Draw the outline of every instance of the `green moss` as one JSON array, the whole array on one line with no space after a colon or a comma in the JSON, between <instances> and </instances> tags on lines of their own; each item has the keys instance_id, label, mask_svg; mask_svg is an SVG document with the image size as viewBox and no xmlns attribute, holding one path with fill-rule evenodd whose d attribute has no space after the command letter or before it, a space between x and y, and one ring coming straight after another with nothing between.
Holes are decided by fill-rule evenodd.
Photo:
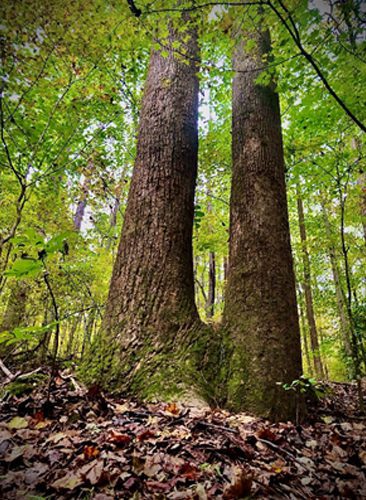
<instances>
[{"instance_id":1,"label":"green moss","mask_svg":"<svg viewBox=\"0 0 366 500\"><path fill-rule=\"evenodd\" d=\"M15 380L11 382L4 387L5 391L11 394L16 396L20 396L24 394L32 392L37 386L39 384L47 378L47 375L36 373L23 380Z\"/></svg>"},{"instance_id":2,"label":"green moss","mask_svg":"<svg viewBox=\"0 0 366 500\"><path fill-rule=\"evenodd\" d=\"M89 351L79 370L80 377L88 384L98 383L109 391L114 392L123 392L137 397L144 400L171 400L178 399L193 388L195 392L208 401L213 401L215 397L215 381L217 377L218 356L213 354L218 352L218 340L211 328L200 323L189 329L176 331L169 334L165 333L164 339L151 330L142 332L138 345L129 351L124 351L119 344L116 336L100 335Z\"/></svg>"}]
</instances>

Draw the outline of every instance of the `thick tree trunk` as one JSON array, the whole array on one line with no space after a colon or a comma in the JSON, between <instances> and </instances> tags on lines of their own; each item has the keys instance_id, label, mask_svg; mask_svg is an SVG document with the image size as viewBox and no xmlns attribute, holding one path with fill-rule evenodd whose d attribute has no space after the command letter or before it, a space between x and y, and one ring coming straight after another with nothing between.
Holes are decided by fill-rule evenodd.
<instances>
[{"instance_id":1,"label":"thick tree trunk","mask_svg":"<svg viewBox=\"0 0 366 500\"><path fill-rule=\"evenodd\" d=\"M239 34L233 58L233 64L236 71L233 82L232 151L233 157L233 173L231 195L229 265L224 317L232 351L229 361L227 407L237 410L248 410L272 419L294 418L298 408L296 396L285 391L281 385L299 378L302 372L300 337L289 229L284 168L279 102L273 83L266 86L255 83L260 71L255 69L263 65L262 59L270 50L269 33L259 31L250 36L256 41L256 48L246 51L242 33Z\"/></svg>"},{"instance_id":2,"label":"thick tree trunk","mask_svg":"<svg viewBox=\"0 0 366 500\"><path fill-rule=\"evenodd\" d=\"M94 377L110 389L114 387L146 399L174 396L193 386L192 376L198 384L197 366L201 361L197 339L204 343L199 317L195 306L192 247L192 236L194 209L194 196L197 168L198 134L198 81L197 72L198 48L196 35L192 29L182 34L180 40L189 36L181 50L187 50L187 58L183 61L170 50L166 58L158 51L152 51L142 106L136 158L117 257L114 266L102 329L86 363L85 377L92 381ZM171 30L168 45L179 39Z\"/></svg>"},{"instance_id":3,"label":"thick tree trunk","mask_svg":"<svg viewBox=\"0 0 366 500\"><path fill-rule=\"evenodd\" d=\"M304 288L306 309L306 314L309 327L311 348L314 364L316 376L320 379L324 379L324 372L319 349L319 345L318 334L315 320L311 282L310 260L307 245L307 241L305 224L303 204L299 186L297 186L297 204L299 225L302 250L304 280L303 284Z\"/></svg>"}]
</instances>

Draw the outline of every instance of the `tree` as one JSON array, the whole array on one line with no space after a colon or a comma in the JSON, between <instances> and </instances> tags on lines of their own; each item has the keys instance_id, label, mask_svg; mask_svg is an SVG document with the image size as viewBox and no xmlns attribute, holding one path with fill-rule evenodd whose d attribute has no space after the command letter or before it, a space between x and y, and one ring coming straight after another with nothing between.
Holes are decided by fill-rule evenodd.
<instances>
[{"instance_id":1,"label":"tree","mask_svg":"<svg viewBox=\"0 0 366 500\"><path fill-rule=\"evenodd\" d=\"M302 250L304 289L306 308L306 314L309 327L311 348L314 364L316 374L320 379L324 379L324 371L319 349L319 342L317 329L315 319L311 282L310 260L307 245L306 230L305 225L303 204L299 186L297 188L297 201L299 224L302 247Z\"/></svg>"},{"instance_id":2,"label":"tree","mask_svg":"<svg viewBox=\"0 0 366 500\"><path fill-rule=\"evenodd\" d=\"M350 359L352 356L352 351L351 338L352 336L350 320L347 315L347 308L345 295L342 286L337 258L332 236L332 230L329 219L325 202L324 199L321 203L325 229L328 242L328 247L329 257L331 265L338 311L339 315L340 328L342 336L343 346L346 354Z\"/></svg>"},{"instance_id":3,"label":"tree","mask_svg":"<svg viewBox=\"0 0 366 500\"><path fill-rule=\"evenodd\" d=\"M281 384L290 383L302 374L300 340L287 208L279 101L273 80L266 84L257 83L261 61L268 56L270 48L269 32L257 30L250 33L244 42L242 34L239 30L232 63L236 71L233 80L232 117L232 144L233 172L231 196L230 229L230 250L224 319L229 335L231 350L228 372L227 407L237 410L245 409L273 419L294 417L296 410L295 398L285 392Z\"/></svg>"},{"instance_id":4,"label":"tree","mask_svg":"<svg viewBox=\"0 0 366 500\"><path fill-rule=\"evenodd\" d=\"M188 18L184 33L179 36L172 26L163 51L154 50L151 55L141 112L136 158L117 257L114 266L102 328L84 369L89 380L95 378L110 388L116 386L143 397L166 396L179 392L192 367L200 362L196 339L200 334L201 325L194 300L192 236L198 143L198 48L196 32ZM182 60L173 50L177 43L188 57Z\"/></svg>"}]
</instances>

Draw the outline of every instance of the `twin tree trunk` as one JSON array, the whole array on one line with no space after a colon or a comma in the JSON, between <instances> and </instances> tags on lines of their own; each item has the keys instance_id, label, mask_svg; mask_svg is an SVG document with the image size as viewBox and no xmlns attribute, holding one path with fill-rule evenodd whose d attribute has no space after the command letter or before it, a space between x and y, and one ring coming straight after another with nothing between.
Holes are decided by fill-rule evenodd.
<instances>
[{"instance_id":1,"label":"twin tree trunk","mask_svg":"<svg viewBox=\"0 0 366 500\"><path fill-rule=\"evenodd\" d=\"M231 199L229 265L224 316L232 352L228 368L227 405L234 410L246 409L273 419L287 418L295 415L297 399L283 389L282 384L298 379L302 372L301 353L296 297L288 218L279 101L272 82L265 86L256 83L264 56L270 52L270 33L258 31L254 34L256 47L247 50L241 32L234 52L233 65L236 70L233 83L232 112L232 150L233 162Z\"/></svg>"},{"instance_id":2,"label":"twin tree trunk","mask_svg":"<svg viewBox=\"0 0 366 500\"><path fill-rule=\"evenodd\" d=\"M141 111L136 159L128 199L120 243L113 271L102 330L86 362L87 379L95 377L109 387L116 387L145 398L166 397L183 392L192 385L191 375L199 385L198 372L202 360L199 344L205 347L204 328L200 321L194 299L192 238L198 146L198 71L199 51L195 29L190 28L178 36L172 27L167 45L179 40L182 45L180 52L187 50L187 58L183 61L170 49L166 58L158 51L152 51Z\"/></svg>"},{"instance_id":3,"label":"twin tree trunk","mask_svg":"<svg viewBox=\"0 0 366 500\"><path fill-rule=\"evenodd\" d=\"M192 235L198 142L197 119L198 115L197 38L190 27L186 61L182 61L170 51L166 58L156 51L152 52L141 112L137 154L118 253L114 267L102 330L84 365L85 378L145 398L179 397L193 388L195 393L202 391L202 380L225 393L227 406L236 410L248 410L274 419L295 417L296 398L284 390L281 384L289 383L301 375L301 352L289 231L279 105L273 86L263 87L255 83L262 56L269 51L269 35L260 33L256 54L246 55L243 42L238 43L234 58L235 67L245 72L236 72L233 91L233 176L231 206L230 262L226 295L225 322L222 335L223 345L219 345L221 336L201 324L195 304L192 253ZM169 43L176 39L172 30ZM218 357L225 355L220 367Z\"/></svg>"}]
</instances>

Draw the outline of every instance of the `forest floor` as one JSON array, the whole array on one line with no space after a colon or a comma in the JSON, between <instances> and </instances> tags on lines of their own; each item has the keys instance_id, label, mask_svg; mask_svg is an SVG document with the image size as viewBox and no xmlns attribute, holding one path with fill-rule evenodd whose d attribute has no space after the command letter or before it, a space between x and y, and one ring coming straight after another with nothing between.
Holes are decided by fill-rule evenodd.
<instances>
[{"instance_id":1,"label":"forest floor","mask_svg":"<svg viewBox=\"0 0 366 500\"><path fill-rule=\"evenodd\" d=\"M366 419L358 414L356 388L351 384L328 383L329 394L310 410L307 422L300 426L289 423L273 424L246 414L237 414L201 407L185 407L175 404L142 404L105 395L96 387L85 390L67 370L56 375L54 386L49 394L46 378L37 381L27 392L17 396L3 390L0 403L0 499L84 499L105 500L118 498L135 499L231 499L248 498L321 499L366 498ZM13 390L25 390L24 383L19 378ZM41 379L40 371L34 377Z\"/></svg>"}]
</instances>

